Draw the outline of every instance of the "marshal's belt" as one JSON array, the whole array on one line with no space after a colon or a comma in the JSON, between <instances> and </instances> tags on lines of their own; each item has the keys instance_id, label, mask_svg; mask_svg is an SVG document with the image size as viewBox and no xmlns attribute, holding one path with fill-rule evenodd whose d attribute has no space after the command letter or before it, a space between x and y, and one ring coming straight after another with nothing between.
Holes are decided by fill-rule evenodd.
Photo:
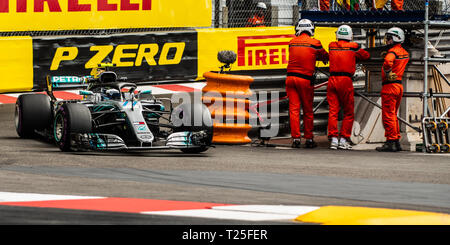
<instances>
[{"instance_id":1,"label":"marshal's belt","mask_svg":"<svg viewBox=\"0 0 450 245\"><path fill-rule=\"evenodd\" d=\"M331 71L330 76L344 76L349 77L353 79L353 75L352 73L342 72L332 72Z\"/></svg>"},{"instance_id":2,"label":"marshal's belt","mask_svg":"<svg viewBox=\"0 0 450 245\"><path fill-rule=\"evenodd\" d=\"M308 80L313 81L315 79L314 76L311 76L299 73L293 72L289 72L288 71L287 76L293 76L302 78Z\"/></svg>"},{"instance_id":3,"label":"marshal's belt","mask_svg":"<svg viewBox=\"0 0 450 245\"><path fill-rule=\"evenodd\" d=\"M382 82L382 85L393 84L393 83L402 84L402 81L401 80L397 80L395 81L388 81Z\"/></svg>"}]
</instances>

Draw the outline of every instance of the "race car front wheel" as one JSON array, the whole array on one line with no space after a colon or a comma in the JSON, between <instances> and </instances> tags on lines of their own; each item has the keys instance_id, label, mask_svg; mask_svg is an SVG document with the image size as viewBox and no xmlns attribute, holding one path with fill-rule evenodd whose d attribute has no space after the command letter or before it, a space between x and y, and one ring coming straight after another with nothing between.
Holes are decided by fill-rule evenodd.
<instances>
[{"instance_id":1,"label":"race car front wheel","mask_svg":"<svg viewBox=\"0 0 450 245\"><path fill-rule=\"evenodd\" d=\"M73 146L72 138L73 134L80 133L92 133L92 123L91 114L88 108L82 104L72 103L66 103L61 106L58 110L55 116L53 128L53 135L56 143L62 151L71 151Z\"/></svg>"},{"instance_id":2,"label":"race car front wheel","mask_svg":"<svg viewBox=\"0 0 450 245\"><path fill-rule=\"evenodd\" d=\"M22 138L32 138L35 134L35 130L40 130L45 128L50 127L52 115L50 98L44 94L24 94L19 96L16 102L15 107L15 126L17 134Z\"/></svg>"},{"instance_id":3,"label":"race car front wheel","mask_svg":"<svg viewBox=\"0 0 450 245\"><path fill-rule=\"evenodd\" d=\"M173 111L171 117L171 122L175 127L173 132L180 132L184 131L197 132L203 131L208 135L204 140L204 145L199 145L198 147L186 148L179 149L185 153L200 153L206 151L212 143L213 131L213 124L210 112L208 108L204 104L198 103L191 104L182 104L176 107Z\"/></svg>"}]
</instances>

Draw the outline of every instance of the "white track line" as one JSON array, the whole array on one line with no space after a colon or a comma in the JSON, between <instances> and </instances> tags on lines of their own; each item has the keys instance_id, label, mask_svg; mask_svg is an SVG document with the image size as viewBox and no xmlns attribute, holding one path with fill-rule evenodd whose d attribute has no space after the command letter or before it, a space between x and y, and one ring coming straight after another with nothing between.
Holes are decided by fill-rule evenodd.
<instances>
[{"instance_id":1,"label":"white track line","mask_svg":"<svg viewBox=\"0 0 450 245\"><path fill-rule=\"evenodd\" d=\"M315 210L319 208L314 206L307 206L273 205L235 205L233 206L218 206L211 208L216 210L233 211L251 212L260 213L264 213L281 214L290 215L288 214L297 215L301 215Z\"/></svg>"},{"instance_id":2,"label":"white track line","mask_svg":"<svg viewBox=\"0 0 450 245\"><path fill-rule=\"evenodd\" d=\"M259 213L247 212L233 211L229 211L210 209L202 209L198 210L186 210L166 211L144 212L140 212L143 214L154 215L175 216L200 218L219 219L238 220L253 221L257 221L280 220L291 220L296 218L298 216L294 215L272 214Z\"/></svg>"},{"instance_id":3,"label":"white track line","mask_svg":"<svg viewBox=\"0 0 450 245\"><path fill-rule=\"evenodd\" d=\"M205 85L206 87L206 82L196 82L194 83L189 83L177 84L179 85L187 87L191 87L192 88L201 90Z\"/></svg>"},{"instance_id":4,"label":"white track line","mask_svg":"<svg viewBox=\"0 0 450 245\"><path fill-rule=\"evenodd\" d=\"M0 203L5 202L21 202L40 201L44 201L65 200L86 199L99 199L104 198L106 197L86 196L64 195L45 194L25 193L4 192L0 192Z\"/></svg>"}]
</instances>

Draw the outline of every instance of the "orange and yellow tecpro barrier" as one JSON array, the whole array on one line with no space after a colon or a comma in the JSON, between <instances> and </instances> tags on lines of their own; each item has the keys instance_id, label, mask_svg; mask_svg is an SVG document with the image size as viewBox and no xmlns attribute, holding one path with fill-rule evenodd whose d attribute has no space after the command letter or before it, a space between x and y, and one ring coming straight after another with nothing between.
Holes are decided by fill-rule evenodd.
<instances>
[{"instance_id":1,"label":"orange and yellow tecpro barrier","mask_svg":"<svg viewBox=\"0 0 450 245\"><path fill-rule=\"evenodd\" d=\"M107 1L103 0L37 0L33 1L19 0L0 0L0 31L33 31L66 30L107 29L135 28L190 27L206 27L211 26L212 18L212 1L184 0L169 1L165 0L111 0Z\"/></svg>"},{"instance_id":2,"label":"orange and yellow tecpro barrier","mask_svg":"<svg viewBox=\"0 0 450 245\"><path fill-rule=\"evenodd\" d=\"M252 94L249 87L253 80L253 78L249 76L234 75L211 72L206 72L204 75L207 81L205 86L202 91L203 93L202 101L210 110L213 121L213 143L234 144L243 144L252 142L248 136L248 132L251 128L248 122L250 117L248 112L249 102L249 98Z\"/></svg>"},{"instance_id":3,"label":"orange and yellow tecpro barrier","mask_svg":"<svg viewBox=\"0 0 450 245\"><path fill-rule=\"evenodd\" d=\"M16 92L31 91L33 87L33 55L32 38L29 36L18 36L16 37L0 37L0 75L1 73L0 82L0 93L9 92Z\"/></svg>"}]
</instances>

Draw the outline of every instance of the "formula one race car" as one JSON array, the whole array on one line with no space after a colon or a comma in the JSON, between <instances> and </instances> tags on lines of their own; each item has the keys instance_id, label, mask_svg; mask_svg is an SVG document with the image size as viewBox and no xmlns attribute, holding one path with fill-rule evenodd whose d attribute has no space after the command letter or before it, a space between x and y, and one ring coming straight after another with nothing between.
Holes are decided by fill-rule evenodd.
<instances>
[{"instance_id":1,"label":"formula one race car","mask_svg":"<svg viewBox=\"0 0 450 245\"><path fill-rule=\"evenodd\" d=\"M65 76L47 77L47 85L46 94L23 94L18 97L15 109L15 124L18 135L22 138L29 138L39 134L55 141L62 151L91 150L103 151L108 150L135 150L178 149L186 153L198 153L206 151L211 145L213 129L211 115L207 107L201 103L193 104L184 103L174 108L169 99L157 99L152 95L150 90L137 91L137 85L126 81L126 79L118 78L115 72L104 70L97 76L75 77ZM54 89L72 89L81 87L87 89L79 91L84 99L76 100L57 100L53 94ZM163 101L169 101L168 111Z\"/></svg>"}]
</instances>

